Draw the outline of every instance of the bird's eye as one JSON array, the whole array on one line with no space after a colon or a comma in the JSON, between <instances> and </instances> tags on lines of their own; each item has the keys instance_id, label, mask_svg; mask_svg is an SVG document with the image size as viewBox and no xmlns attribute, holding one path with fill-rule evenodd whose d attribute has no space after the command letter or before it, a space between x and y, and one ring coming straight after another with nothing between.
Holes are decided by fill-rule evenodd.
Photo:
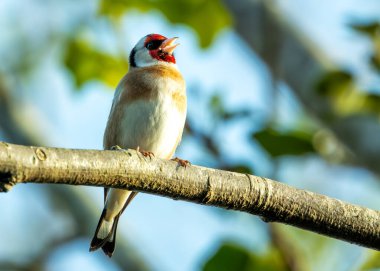
<instances>
[{"instance_id":1,"label":"bird's eye","mask_svg":"<svg viewBox=\"0 0 380 271\"><path fill-rule=\"evenodd\" d=\"M154 40L149 42L144 46L149 50L154 50L158 49L161 44L162 44L163 40Z\"/></svg>"}]
</instances>

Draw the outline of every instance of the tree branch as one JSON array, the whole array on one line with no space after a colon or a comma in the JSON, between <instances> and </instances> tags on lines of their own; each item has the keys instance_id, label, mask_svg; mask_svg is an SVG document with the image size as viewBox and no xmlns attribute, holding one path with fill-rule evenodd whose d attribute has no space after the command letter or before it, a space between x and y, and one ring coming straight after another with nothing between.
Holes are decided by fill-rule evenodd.
<instances>
[{"instance_id":1,"label":"tree branch","mask_svg":"<svg viewBox=\"0 0 380 271\"><path fill-rule=\"evenodd\" d=\"M79 185L101 186L118 188L144 192L197 203L241 211L262 216L266 222L281 222L371 248L380 250L380 212L353 205L315 193L294 188L265 178L196 166L180 167L176 162L153 158L145 158L134 150L112 151L88 150L76 150L56 148L32 147L10 144L0 141L0 187L5 191L15 184L20 183L49 183Z\"/></svg>"}]
</instances>

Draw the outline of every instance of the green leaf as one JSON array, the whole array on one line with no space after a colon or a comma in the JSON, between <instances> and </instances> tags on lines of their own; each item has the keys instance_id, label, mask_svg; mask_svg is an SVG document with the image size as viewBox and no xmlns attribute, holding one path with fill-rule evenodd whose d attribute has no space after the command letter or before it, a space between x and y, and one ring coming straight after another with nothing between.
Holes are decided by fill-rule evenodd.
<instances>
[{"instance_id":1,"label":"green leaf","mask_svg":"<svg viewBox=\"0 0 380 271\"><path fill-rule=\"evenodd\" d=\"M236 245L227 243L222 245L216 253L205 265L203 269L205 271L226 271L237 270L246 271L250 270L251 263L250 254L246 249Z\"/></svg>"},{"instance_id":2,"label":"green leaf","mask_svg":"<svg viewBox=\"0 0 380 271\"><path fill-rule=\"evenodd\" d=\"M361 113L369 113L380 114L380 95L372 94L368 91L367 92L359 89L355 83L354 78L351 74L345 71L333 71L325 74L317 83L317 91L322 95L328 97L337 115L351 115ZM380 71L380 60L379 63L375 55L372 58L372 65Z\"/></svg>"},{"instance_id":3,"label":"green leaf","mask_svg":"<svg viewBox=\"0 0 380 271\"><path fill-rule=\"evenodd\" d=\"M113 1L105 0L101 1L99 13L102 15L106 15L118 18L122 16L127 10L138 9L139 11L146 12L152 10L159 10L164 14L171 23L179 23L184 24L194 29L200 37L200 44L203 48L209 46L218 32L225 27L231 25L231 17L229 13L222 4L220 0L148 0L144 1L136 0L117 0Z\"/></svg>"},{"instance_id":4,"label":"green leaf","mask_svg":"<svg viewBox=\"0 0 380 271\"><path fill-rule=\"evenodd\" d=\"M260 270L273 271L277 271L286 270L285 265L280 255L276 249L270 248L265 254L261 255L254 254L243 247L233 243L227 242L220 247L216 254L211 257L205 264L202 271L232 271L236 270L243 271L253 271Z\"/></svg>"},{"instance_id":5,"label":"green leaf","mask_svg":"<svg viewBox=\"0 0 380 271\"><path fill-rule=\"evenodd\" d=\"M372 56L369 59L369 63L372 68L377 72L380 72L380 22L373 21L375 22L364 23L360 23L351 25L352 28L357 31L365 35L369 38L370 38L372 42L373 52Z\"/></svg>"},{"instance_id":6,"label":"green leaf","mask_svg":"<svg viewBox=\"0 0 380 271\"><path fill-rule=\"evenodd\" d=\"M353 83L354 82L353 77L349 72L345 71L340 71L339 70L335 71L329 72L325 74L317 81L316 85L316 89L319 94L324 95L328 95L339 94L346 91L347 89L351 89L351 87Z\"/></svg>"},{"instance_id":7,"label":"green leaf","mask_svg":"<svg viewBox=\"0 0 380 271\"><path fill-rule=\"evenodd\" d=\"M300 155L308 153L315 152L314 148L312 144L312 135L294 131L293 132L281 133L270 128L266 128L266 129L252 135L253 138L273 157L277 157L285 155Z\"/></svg>"},{"instance_id":8,"label":"green leaf","mask_svg":"<svg viewBox=\"0 0 380 271\"><path fill-rule=\"evenodd\" d=\"M370 23L355 23L350 25L352 29L353 29L358 32L366 35L370 37L370 38L374 38L377 34L378 31L380 31L380 23L378 22L372 22Z\"/></svg>"},{"instance_id":9,"label":"green leaf","mask_svg":"<svg viewBox=\"0 0 380 271\"><path fill-rule=\"evenodd\" d=\"M361 271L379 270L380 268L380 252L376 251L369 251L369 256L359 269Z\"/></svg>"},{"instance_id":10,"label":"green leaf","mask_svg":"<svg viewBox=\"0 0 380 271\"><path fill-rule=\"evenodd\" d=\"M121 57L116 57L100 51L92 47L88 42L82 41L73 41L68 45L64 62L68 69L72 70L77 86L79 87L89 80L99 80L113 87L115 87L123 76L128 70L128 62Z\"/></svg>"}]
</instances>

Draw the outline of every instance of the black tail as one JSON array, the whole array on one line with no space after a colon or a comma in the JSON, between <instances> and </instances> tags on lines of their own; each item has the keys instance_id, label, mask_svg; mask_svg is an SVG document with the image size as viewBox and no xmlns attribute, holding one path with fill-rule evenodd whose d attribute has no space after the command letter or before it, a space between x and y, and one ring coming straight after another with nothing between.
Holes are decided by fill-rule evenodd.
<instances>
[{"instance_id":1,"label":"black tail","mask_svg":"<svg viewBox=\"0 0 380 271\"><path fill-rule=\"evenodd\" d=\"M98 233L103 222L105 214L105 209L104 209L99 220L95 233L90 245L90 251L94 251L100 248L102 248L103 252L109 257L112 257L115 248L116 234L117 226L120 214L114 218L113 224L111 229L105 238L100 238L98 237Z\"/></svg>"},{"instance_id":2,"label":"black tail","mask_svg":"<svg viewBox=\"0 0 380 271\"><path fill-rule=\"evenodd\" d=\"M118 215L114 217L113 221L109 221L105 220L106 209L104 209L99 220L95 233L90 245L90 251L94 251L102 247L103 252L108 256L111 257L115 249L116 236L116 232L119 218L122 213L132 200L137 194L137 192L131 192L131 193L124 205L122 209ZM105 190L105 201L107 194L107 190Z\"/></svg>"},{"instance_id":3,"label":"black tail","mask_svg":"<svg viewBox=\"0 0 380 271\"><path fill-rule=\"evenodd\" d=\"M102 247L103 252L109 257L112 257L112 255L115 249L116 237L117 228L119 217L119 215L115 218L110 238L107 241Z\"/></svg>"}]
</instances>

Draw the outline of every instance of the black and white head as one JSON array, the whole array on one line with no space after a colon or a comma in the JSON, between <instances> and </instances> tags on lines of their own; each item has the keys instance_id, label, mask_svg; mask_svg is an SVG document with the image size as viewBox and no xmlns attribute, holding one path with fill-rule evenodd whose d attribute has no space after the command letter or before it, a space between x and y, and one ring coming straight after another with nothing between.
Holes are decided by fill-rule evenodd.
<instances>
[{"instance_id":1,"label":"black and white head","mask_svg":"<svg viewBox=\"0 0 380 271\"><path fill-rule=\"evenodd\" d=\"M157 34L149 34L142 38L135 46L131 52L129 60L130 60L130 67L145 67L163 63L167 64L171 64L175 65L176 61L173 54L174 50L179 44L175 44L175 42L178 38L177 37L171 38L167 38L161 35Z\"/></svg>"}]
</instances>

